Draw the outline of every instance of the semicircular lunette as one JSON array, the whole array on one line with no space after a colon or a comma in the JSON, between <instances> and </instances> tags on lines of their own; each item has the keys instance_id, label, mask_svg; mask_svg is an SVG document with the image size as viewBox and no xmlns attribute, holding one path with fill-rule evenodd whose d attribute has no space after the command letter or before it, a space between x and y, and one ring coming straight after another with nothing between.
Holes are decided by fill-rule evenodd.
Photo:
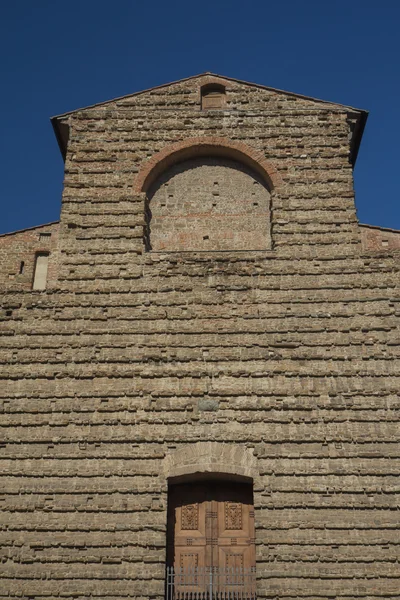
<instances>
[{"instance_id":1,"label":"semicircular lunette","mask_svg":"<svg viewBox=\"0 0 400 600\"><path fill-rule=\"evenodd\" d=\"M262 176L249 166L227 157L215 155L202 155L183 160L173 164L160 174L147 190L147 204L146 208L148 237L147 243L148 249L155 251L199 251L266 250L271 248L270 221L270 192Z\"/></svg>"}]
</instances>

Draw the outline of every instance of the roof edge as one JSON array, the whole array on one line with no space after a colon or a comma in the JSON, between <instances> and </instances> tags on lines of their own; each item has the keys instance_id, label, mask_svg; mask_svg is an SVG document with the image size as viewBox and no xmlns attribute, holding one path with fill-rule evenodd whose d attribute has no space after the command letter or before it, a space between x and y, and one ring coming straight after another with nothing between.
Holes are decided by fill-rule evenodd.
<instances>
[{"instance_id":1,"label":"roof edge","mask_svg":"<svg viewBox=\"0 0 400 600\"><path fill-rule=\"evenodd\" d=\"M171 86L180 83L197 79L203 77L212 77L234 82L256 88L287 95L291 97L298 98L338 108L357 115L357 121L352 138L351 147L350 161L354 168L357 157L363 133L368 116L368 111L350 106L279 89L239 79L210 72L204 72L199 74L177 80L142 90L76 109L51 117L51 121L62 156L65 161L66 154L66 148L68 140L68 125L63 122L70 116L78 112L104 106L108 104Z\"/></svg>"},{"instance_id":2,"label":"roof edge","mask_svg":"<svg viewBox=\"0 0 400 600\"><path fill-rule=\"evenodd\" d=\"M360 111L358 115L357 123L353 134L351 139L350 152L350 161L353 168L354 168L358 155L364 131L368 117L369 113L366 111Z\"/></svg>"},{"instance_id":3,"label":"roof edge","mask_svg":"<svg viewBox=\"0 0 400 600\"><path fill-rule=\"evenodd\" d=\"M46 227L60 223L60 220L50 222L34 226L23 228L22 229L4 233L0 234L0 237L3 237L16 234L23 233L23 232L41 228Z\"/></svg>"},{"instance_id":4,"label":"roof edge","mask_svg":"<svg viewBox=\"0 0 400 600\"><path fill-rule=\"evenodd\" d=\"M359 226L372 229L377 230L387 231L393 233L400 234L400 229L395 229L381 226L359 223Z\"/></svg>"},{"instance_id":5,"label":"roof edge","mask_svg":"<svg viewBox=\"0 0 400 600\"><path fill-rule=\"evenodd\" d=\"M82 110L86 110L104 105L131 97L146 93L180 83L207 76L215 77L242 84L274 92L285 94L294 97L342 108L349 110L368 114L368 111L347 105L317 98L264 85L255 83L210 72L204 72L198 74L155 86L97 103L79 108L51 117L51 120L63 118Z\"/></svg>"}]
</instances>

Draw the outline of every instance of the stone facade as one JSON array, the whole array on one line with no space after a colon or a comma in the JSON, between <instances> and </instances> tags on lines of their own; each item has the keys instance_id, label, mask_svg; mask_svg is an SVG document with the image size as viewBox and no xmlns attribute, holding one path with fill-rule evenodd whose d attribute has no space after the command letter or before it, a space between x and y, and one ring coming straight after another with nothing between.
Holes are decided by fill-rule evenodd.
<instances>
[{"instance_id":1,"label":"stone facade","mask_svg":"<svg viewBox=\"0 0 400 600\"><path fill-rule=\"evenodd\" d=\"M0 238L2 265L2 322L0 339L2 430L2 558L0 598L107 600L163 598L168 477L198 472L231 473L252 478L254 486L258 598L363 600L400 598L399 589L399 333L399 243L382 244L381 230L360 228L355 215L352 169L365 115L362 111L207 74L56 117L54 125L66 161L61 223L43 227L53 235L44 242L39 228ZM205 218L195 217L181 238L165 224L173 211L182 223L197 211L190 190L198 169L205 172L208 205ZM31 291L34 253L51 250L47 291ZM227 90L223 110L201 110L201 86L217 82ZM169 178L176 179L179 196L163 205L160 189ZM233 215L241 214L244 235L226 241ZM253 205L251 188L257 187L264 216ZM236 176L245 196L235 196ZM213 211L226 218L222 230ZM19 274L21 260L26 262L27 273ZM212 194L216 180L219 197Z\"/></svg>"}]
</instances>

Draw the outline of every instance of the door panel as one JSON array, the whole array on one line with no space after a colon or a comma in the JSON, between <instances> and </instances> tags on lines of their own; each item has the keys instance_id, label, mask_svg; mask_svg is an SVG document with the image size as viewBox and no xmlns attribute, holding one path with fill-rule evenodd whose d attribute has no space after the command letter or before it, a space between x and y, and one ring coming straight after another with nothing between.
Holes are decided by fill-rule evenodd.
<instances>
[{"instance_id":1,"label":"door panel","mask_svg":"<svg viewBox=\"0 0 400 600\"><path fill-rule=\"evenodd\" d=\"M254 512L250 494L247 488L230 488L218 490L218 531L217 535L218 557L218 567L222 568L247 569L255 566Z\"/></svg>"},{"instance_id":2,"label":"door panel","mask_svg":"<svg viewBox=\"0 0 400 600\"><path fill-rule=\"evenodd\" d=\"M206 482L204 483L175 485L170 490L168 524L168 564L176 569L201 567L214 568L242 568L247 569L255 567L254 524L254 512L251 485L228 482Z\"/></svg>"},{"instance_id":3,"label":"door panel","mask_svg":"<svg viewBox=\"0 0 400 600\"><path fill-rule=\"evenodd\" d=\"M176 486L171 490L169 517L174 522L174 528L172 538L169 542L170 547L169 554L174 554L173 564L176 569L191 569L206 566L206 490L199 486Z\"/></svg>"}]
</instances>

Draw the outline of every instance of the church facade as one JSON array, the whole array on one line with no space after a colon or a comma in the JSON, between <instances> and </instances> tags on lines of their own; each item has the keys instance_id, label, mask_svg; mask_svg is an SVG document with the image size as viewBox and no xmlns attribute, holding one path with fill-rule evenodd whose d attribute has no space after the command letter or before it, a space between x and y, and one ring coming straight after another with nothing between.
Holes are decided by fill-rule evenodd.
<instances>
[{"instance_id":1,"label":"church facade","mask_svg":"<svg viewBox=\"0 0 400 600\"><path fill-rule=\"evenodd\" d=\"M399 545L400 231L358 224L354 200L353 169L367 116L364 111L207 73L55 117L52 122L66 164L60 221L0 236L0 283L2 291L0 346L2 552L0 599L48 600L201 599L370 600L400 598Z\"/></svg>"}]
</instances>

